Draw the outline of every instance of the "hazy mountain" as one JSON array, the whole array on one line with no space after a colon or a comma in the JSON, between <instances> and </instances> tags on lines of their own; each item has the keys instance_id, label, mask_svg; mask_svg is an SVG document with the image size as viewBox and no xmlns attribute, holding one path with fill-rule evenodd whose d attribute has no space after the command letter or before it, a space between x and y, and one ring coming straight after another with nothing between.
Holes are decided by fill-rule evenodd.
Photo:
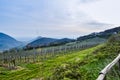
<instances>
[{"instance_id":1,"label":"hazy mountain","mask_svg":"<svg viewBox=\"0 0 120 80\"><path fill-rule=\"evenodd\" d=\"M12 48L17 47L23 44L20 42L8 35L3 33L0 33L0 51L7 50Z\"/></svg>"},{"instance_id":2,"label":"hazy mountain","mask_svg":"<svg viewBox=\"0 0 120 80\"><path fill-rule=\"evenodd\" d=\"M27 45L26 47L29 48L37 47L46 46L50 44L52 42L56 41L58 39L52 38L40 37L36 39L28 44Z\"/></svg>"},{"instance_id":3,"label":"hazy mountain","mask_svg":"<svg viewBox=\"0 0 120 80\"><path fill-rule=\"evenodd\" d=\"M77 41L83 41L88 39L97 38L95 37L99 38L108 39L111 35L116 34L120 32L120 27L116 27L116 28L109 29L98 33L92 33L88 35L82 36L78 38L77 37Z\"/></svg>"},{"instance_id":4,"label":"hazy mountain","mask_svg":"<svg viewBox=\"0 0 120 80\"><path fill-rule=\"evenodd\" d=\"M83 42L83 40L85 44L85 42L89 43L87 42L92 43L97 42L98 43L102 43L106 41L111 35L119 33L120 29L120 27L116 27L116 28L109 29L98 33L95 33L95 32L88 35L82 36L78 38L77 37L77 41ZM59 39L49 38L43 37L39 37L33 40L33 41L26 45L26 47L27 49L32 48L42 47L51 46L55 46L65 44L76 40L65 38Z\"/></svg>"},{"instance_id":5,"label":"hazy mountain","mask_svg":"<svg viewBox=\"0 0 120 80\"><path fill-rule=\"evenodd\" d=\"M55 46L64 44L75 41L74 39L65 38L61 38L63 39L60 39L50 43L50 46Z\"/></svg>"},{"instance_id":6,"label":"hazy mountain","mask_svg":"<svg viewBox=\"0 0 120 80\"><path fill-rule=\"evenodd\" d=\"M40 47L53 46L61 45L66 43L74 41L73 39L65 38L60 39L50 38L43 37L39 37L37 38L32 42L28 44L27 45L26 47L27 49Z\"/></svg>"}]
</instances>

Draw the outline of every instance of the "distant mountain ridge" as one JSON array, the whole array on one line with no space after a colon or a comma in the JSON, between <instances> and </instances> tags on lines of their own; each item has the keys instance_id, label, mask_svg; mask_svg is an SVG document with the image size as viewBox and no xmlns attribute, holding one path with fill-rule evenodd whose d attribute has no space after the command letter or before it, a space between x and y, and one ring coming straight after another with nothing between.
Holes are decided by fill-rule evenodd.
<instances>
[{"instance_id":1,"label":"distant mountain ridge","mask_svg":"<svg viewBox=\"0 0 120 80\"><path fill-rule=\"evenodd\" d=\"M97 32L96 34L96 32L83 36L78 37L76 40L67 38L58 39L52 38L42 37L38 37L35 39L31 40L31 42L25 44L21 44L23 43L19 41L18 41L12 37L3 33L0 33L0 51L7 50L12 48L19 47L19 46L23 47L23 46L24 45L24 47L28 48L44 47L49 46L53 46L62 45L67 43L76 41L77 40L79 42L85 42L83 43L87 42L91 42L92 43L97 41L98 42L102 43L104 42L112 35L120 33L120 27L114 27L116 28L109 29L101 32Z\"/></svg>"},{"instance_id":2,"label":"distant mountain ridge","mask_svg":"<svg viewBox=\"0 0 120 80\"><path fill-rule=\"evenodd\" d=\"M55 46L64 44L70 42L75 41L73 39L65 38L59 39L51 38L41 37L39 38L38 38L32 42L26 45L26 48L30 49L31 48L43 47L50 46Z\"/></svg>"},{"instance_id":3,"label":"distant mountain ridge","mask_svg":"<svg viewBox=\"0 0 120 80\"><path fill-rule=\"evenodd\" d=\"M107 42L107 40L111 35L116 34L120 32L120 27L116 27L111 29L110 29L100 32L97 33L95 32L88 35L78 37L77 39L77 41L83 42L86 43L84 42L94 43L92 42L96 43L94 42L100 43L104 43L106 40ZM61 45L71 42L76 41L76 40L67 38L58 39L50 38L42 37L40 37L38 38L32 42L26 45L28 46L25 47L32 48L39 47L54 46Z\"/></svg>"},{"instance_id":4,"label":"distant mountain ridge","mask_svg":"<svg viewBox=\"0 0 120 80\"><path fill-rule=\"evenodd\" d=\"M50 43L50 46L54 46L61 45L71 42L76 41L74 39L64 38L60 39L59 39L55 41Z\"/></svg>"},{"instance_id":5,"label":"distant mountain ridge","mask_svg":"<svg viewBox=\"0 0 120 80\"><path fill-rule=\"evenodd\" d=\"M46 46L50 43L56 41L58 39L53 38L41 37L39 38L38 38L31 42L26 45L27 48L34 48L39 47Z\"/></svg>"},{"instance_id":6,"label":"distant mountain ridge","mask_svg":"<svg viewBox=\"0 0 120 80\"><path fill-rule=\"evenodd\" d=\"M21 43L23 42L18 41L12 37L6 34L2 33L0 33L0 51L8 50L9 49L17 47L23 44Z\"/></svg>"},{"instance_id":7,"label":"distant mountain ridge","mask_svg":"<svg viewBox=\"0 0 120 80\"><path fill-rule=\"evenodd\" d=\"M96 37L100 38L107 39L111 36L120 32L120 27L116 27L111 29L110 29L97 33L95 32L88 35L78 37L77 40L78 41L83 41L89 39L96 38Z\"/></svg>"}]
</instances>

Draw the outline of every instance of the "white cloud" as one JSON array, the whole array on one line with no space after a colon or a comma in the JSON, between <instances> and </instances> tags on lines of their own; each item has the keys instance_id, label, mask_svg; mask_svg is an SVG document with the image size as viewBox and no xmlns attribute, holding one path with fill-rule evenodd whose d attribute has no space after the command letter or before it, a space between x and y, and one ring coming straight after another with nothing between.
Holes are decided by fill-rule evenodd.
<instances>
[{"instance_id":1,"label":"white cloud","mask_svg":"<svg viewBox=\"0 0 120 80\"><path fill-rule=\"evenodd\" d=\"M84 4L79 7L81 10L88 14L96 20L101 22L115 24L120 25L120 15L119 17L120 11L119 12L120 8L120 4L119 6L120 0L103 0L93 3Z\"/></svg>"},{"instance_id":2,"label":"white cloud","mask_svg":"<svg viewBox=\"0 0 120 80\"><path fill-rule=\"evenodd\" d=\"M14 2L10 2L10 5L5 8L5 9L10 12L3 14L2 15L8 16L17 20L18 19L25 19L29 21L29 19L34 22L39 21L42 23L58 23L56 22L60 23L64 22L62 23L68 22L66 23L76 22L80 22L84 21L89 18L88 17L85 13L78 9L79 5L77 2L80 0L70 0L72 1L66 0L39 0L35 1L31 0L30 1L26 0L22 0L18 2L14 0L12 1Z\"/></svg>"},{"instance_id":3,"label":"white cloud","mask_svg":"<svg viewBox=\"0 0 120 80\"><path fill-rule=\"evenodd\" d=\"M93 32L102 30L106 28L106 24L100 23L94 20L92 14L92 10L90 13L91 13L89 17L89 11L91 10L87 7L93 3L90 2L97 3L97 1L101 2L99 1L101 0L18 0L10 0L12 1L6 0L2 0L4 1L0 3L4 3L3 2L6 4L0 6L0 10L2 10L1 14L0 12L0 17L2 17L4 18L4 22L3 23L0 18L0 25L4 27L0 27L1 31L8 33L16 37L34 37L40 35L40 36L57 37L75 37L79 36ZM88 6L85 5L87 4ZM97 30L98 29L100 30Z\"/></svg>"}]
</instances>

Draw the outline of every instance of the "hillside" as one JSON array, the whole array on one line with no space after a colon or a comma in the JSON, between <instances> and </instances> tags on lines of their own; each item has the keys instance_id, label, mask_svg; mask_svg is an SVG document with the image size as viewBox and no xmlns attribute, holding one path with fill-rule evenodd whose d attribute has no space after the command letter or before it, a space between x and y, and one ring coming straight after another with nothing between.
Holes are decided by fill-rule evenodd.
<instances>
[{"instance_id":1,"label":"hillside","mask_svg":"<svg viewBox=\"0 0 120 80\"><path fill-rule=\"evenodd\" d=\"M75 41L74 39L64 38L60 39L59 39L55 41L50 43L49 45L52 46L65 45L67 43L69 43Z\"/></svg>"},{"instance_id":2,"label":"hillside","mask_svg":"<svg viewBox=\"0 0 120 80\"><path fill-rule=\"evenodd\" d=\"M116 34L120 32L120 27L116 27L111 29L110 29L100 32L97 33L95 32L88 35L82 36L77 38L77 41L83 41L89 39L96 38L97 37L105 39L107 39L112 35Z\"/></svg>"},{"instance_id":3,"label":"hillside","mask_svg":"<svg viewBox=\"0 0 120 80\"><path fill-rule=\"evenodd\" d=\"M45 46L49 45L50 43L56 41L58 39L51 38L41 37L31 42L26 45L26 48L33 48Z\"/></svg>"},{"instance_id":4,"label":"hillside","mask_svg":"<svg viewBox=\"0 0 120 80\"><path fill-rule=\"evenodd\" d=\"M108 39L98 37L87 39L83 41L79 42L72 42L65 45L51 47L34 49L32 50L25 50L27 51L22 50L14 51L10 53L5 52L5 54L0 53L0 79L3 80L47 80L91 80L96 80L98 76L100 71L117 56L120 51L120 35L118 31L118 34L115 34L113 35ZM116 67L109 72L109 73L107 77L108 80L118 80L120 74L116 71ZM5 56L5 60L4 58ZM7 59L8 57L8 61Z\"/></svg>"},{"instance_id":5,"label":"hillside","mask_svg":"<svg viewBox=\"0 0 120 80\"><path fill-rule=\"evenodd\" d=\"M55 67L56 69L59 66L65 66L63 65L67 66L67 63L69 67L69 63L76 61L80 61L79 60L83 61L86 56L89 55L95 50L101 46L97 47L96 47L81 51L75 51L71 52L73 53L69 52L63 56L63 55L58 54L57 56L46 60L41 62L34 63L30 64L32 63L25 63L19 64L18 69L19 70L9 70L5 68L1 67L0 66L1 73L0 71L0 76L1 80L7 80L5 79L9 80L16 79L22 80L37 79L49 80L48 78L53 74L54 74ZM54 79L51 80L65 80L63 79L59 79L54 78ZM6 76L8 77L5 77Z\"/></svg>"},{"instance_id":6,"label":"hillside","mask_svg":"<svg viewBox=\"0 0 120 80\"><path fill-rule=\"evenodd\" d=\"M20 46L22 43L16 40L10 36L3 33L0 33L0 51L6 50L9 49Z\"/></svg>"},{"instance_id":7,"label":"hillside","mask_svg":"<svg viewBox=\"0 0 120 80\"><path fill-rule=\"evenodd\" d=\"M120 35L118 34L119 35L115 35L111 37L110 38L107 43L96 49L94 49L92 53L88 52L85 53L89 53L91 54L86 54L88 55L84 57L82 61L80 58L76 59L78 61L72 60L70 60L72 61L67 63L60 65L62 66L58 66L51 77L52 78L57 80L58 79L63 80L61 79L68 80L74 80L72 79L77 80L79 79L84 80L96 80L99 72L109 63L120 53L120 47L119 49L120 43ZM118 68L114 67L116 68L112 68L112 69L109 73L107 77L108 80L119 80L119 76L120 74L116 69ZM58 75L60 76L57 76Z\"/></svg>"},{"instance_id":8,"label":"hillside","mask_svg":"<svg viewBox=\"0 0 120 80\"><path fill-rule=\"evenodd\" d=\"M48 59L44 57L46 59L43 59L39 62L34 63L30 64L32 63L23 63L19 64L18 69L16 70L9 70L3 67L0 67L1 73L0 71L0 76L1 80L10 80L14 79L25 80L35 79L50 80L79 80L77 79L86 80L95 80L98 76L99 71L100 71L110 62L115 58L120 51L119 44L120 46L120 35L116 35L112 37L111 37L106 44L103 44L98 46L83 50L70 51L66 53L62 54L63 53L57 54L55 56L51 58L50 59L48 53L47 55ZM110 78L108 75L108 79L111 80L118 80L117 77L115 77L114 73L115 71L109 74L113 74L112 75ZM6 76L8 77L5 77Z\"/></svg>"},{"instance_id":9,"label":"hillside","mask_svg":"<svg viewBox=\"0 0 120 80\"><path fill-rule=\"evenodd\" d=\"M31 42L26 45L26 49L33 48L46 47L54 46L65 45L67 43L75 41L74 39L65 38L59 39L49 38L43 37L39 37L41 38L38 38L35 40Z\"/></svg>"},{"instance_id":10,"label":"hillside","mask_svg":"<svg viewBox=\"0 0 120 80\"><path fill-rule=\"evenodd\" d=\"M114 28L103 31L97 33L95 32L88 35L82 36L77 38L77 42L81 43L82 45L82 43L86 44L99 43L100 44L106 42L109 37L115 34L119 33L120 29L120 27L115 27L117 28ZM58 39L50 38L42 37L38 37L38 38L27 44L25 48L28 49L37 48L41 47L45 47L48 46L46 47L53 46L64 45L64 44L72 42L76 42L76 40L67 38Z\"/></svg>"}]
</instances>

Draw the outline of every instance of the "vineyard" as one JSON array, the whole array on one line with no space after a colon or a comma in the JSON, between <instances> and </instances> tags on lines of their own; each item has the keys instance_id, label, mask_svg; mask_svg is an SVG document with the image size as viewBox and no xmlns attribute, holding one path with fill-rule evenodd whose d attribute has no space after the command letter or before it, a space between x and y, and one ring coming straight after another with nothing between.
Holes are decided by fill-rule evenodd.
<instances>
[{"instance_id":1,"label":"vineyard","mask_svg":"<svg viewBox=\"0 0 120 80\"><path fill-rule=\"evenodd\" d=\"M22 63L30 63L41 62L46 60L50 58L52 58L59 55L64 55L70 53L70 52L84 49L92 47L98 45L98 43L84 44L77 43L75 44L70 45L72 44L70 44L59 46L54 47L42 48L30 50L18 50L6 51L5 53L1 53L0 56L0 62L1 66L5 66L9 68L9 69L13 69L18 65Z\"/></svg>"},{"instance_id":2,"label":"vineyard","mask_svg":"<svg viewBox=\"0 0 120 80\"><path fill-rule=\"evenodd\" d=\"M63 46L50 47L42 48L30 50L17 50L9 51L1 54L0 72L0 79L3 80L80 80L78 79L85 80L96 80L99 75L99 72L116 57L116 54L119 50L119 45L117 42L114 47L109 43L109 44L98 45L98 44L89 44L71 43L70 44L62 45ZM107 74L107 78L112 80L117 72L115 70L117 69L114 69L114 72L109 72L111 73ZM119 77L115 77L115 80L119 80ZM112 78L110 77L109 78L109 74L111 76L112 74ZM97 45L99 46L96 46Z\"/></svg>"},{"instance_id":3,"label":"vineyard","mask_svg":"<svg viewBox=\"0 0 120 80\"><path fill-rule=\"evenodd\" d=\"M111 44L113 43L108 42L104 44L100 44L102 43L96 39L95 40L97 41L92 41L92 42L89 40L82 42L76 42L68 43L64 45L47 47L28 50L20 49L15 49L1 53L0 54L0 79L3 80L7 80L5 79L11 80L15 79L20 80L32 80L30 79L37 80L80 80L78 79L84 80L88 79L89 80L93 80L97 79L98 76L100 71L101 70L116 57L116 54L114 54L115 51L116 53L119 51L119 47L117 43L116 43L114 48ZM113 74L109 73L109 75L117 74L116 70ZM107 76L109 80L109 78L111 77Z\"/></svg>"}]
</instances>

